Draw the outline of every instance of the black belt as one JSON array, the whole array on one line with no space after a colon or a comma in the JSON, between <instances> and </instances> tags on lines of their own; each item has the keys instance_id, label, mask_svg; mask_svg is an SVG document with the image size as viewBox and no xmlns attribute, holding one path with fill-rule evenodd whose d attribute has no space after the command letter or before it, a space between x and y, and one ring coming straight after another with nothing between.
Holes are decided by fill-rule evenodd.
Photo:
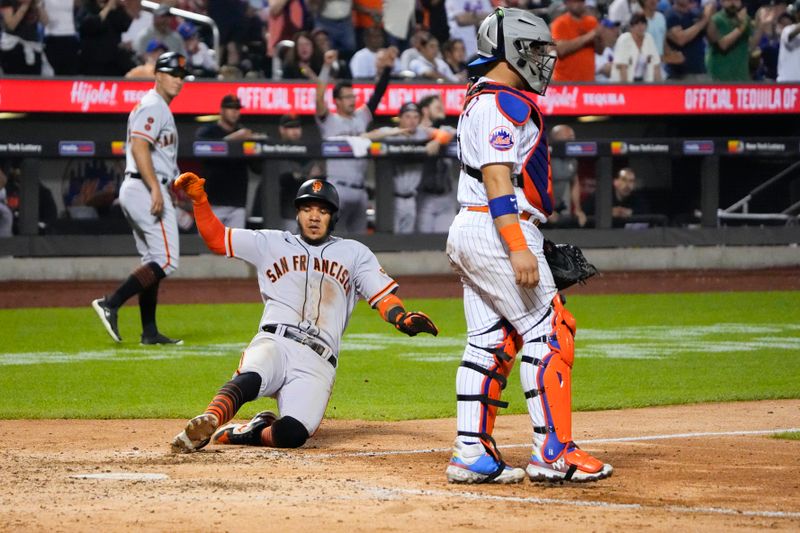
<instances>
[{"instance_id":1,"label":"black belt","mask_svg":"<svg viewBox=\"0 0 800 533\"><path fill-rule=\"evenodd\" d=\"M416 196L416 193L412 193L404 194L395 193L394 196L398 198L406 199L413 198Z\"/></svg>"},{"instance_id":2,"label":"black belt","mask_svg":"<svg viewBox=\"0 0 800 533\"><path fill-rule=\"evenodd\" d=\"M134 179L138 179L144 181L140 173L128 173L127 172L126 177ZM161 177L160 182L162 185L166 185L170 179L166 178L162 178Z\"/></svg>"},{"instance_id":3,"label":"black belt","mask_svg":"<svg viewBox=\"0 0 800 533\"><path fill-rule=\"evenodd\" d=\"M482 173L479 169L463 164L462 163L461 169L471 177L481 182L483 178ZM524 185L520 174L512 174L511 179L512 185L516 187L521 187Z\"/></svg>"},{"instance_id":4,"label":"black belt","mask_svg":"<svg viewBox=\"0 0 800 533\"><path fill-rule=\"evenodd\" d=\"M360 190L365 189L365 185L361 184L354 184L333 180L331 181L335 184L354 189L358 189Z\"/></svg>"},{"instance_id":5,"label":"black belt","mask_svg":"<svg viewBox=\"0 0 800 533\"><path fill-rule=\"evenodd\" d=\"M283 336L300 344L307 346L319 355L324 358L326 353L330 353L332 351L321 342L315 340L310 336L295 331L284 325L282 333L278 333L280 326L272 324L262 326L262 331ZM337 359L332 353L326 360L332 365L334 369L337 367Z\"/></svg>"}]
</instances>

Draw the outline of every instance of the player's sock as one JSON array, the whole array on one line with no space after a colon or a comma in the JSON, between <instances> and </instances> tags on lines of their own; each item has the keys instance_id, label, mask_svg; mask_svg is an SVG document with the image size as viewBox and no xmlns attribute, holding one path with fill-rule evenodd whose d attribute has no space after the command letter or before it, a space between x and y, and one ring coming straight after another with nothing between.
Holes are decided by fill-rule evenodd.
<instances>
[{"instance_id":1,"label":"player's sock","mask_svg":"<svg viewBox=\"0 0 800 533\"><path fill-rule=\"evenodd\" d=\"M139 304L142 327L142 335L145 337L155 337L158 332L156 321L156 313L159 285L159 280L155 284L144 288L139 294Z\"/></svg>"},{"instance_id":2,"label":"player's sock","mask_svg":"<svg viewBox=\"0 0 800 533\"><path fill-rule=\"evenodd\" d=\"M272 436L272 430L271 426L265 428L261 433L261 445L268 447L275 447Z\"/></svg>"},{"instance_id":3,"label":"player's sock","mask_svg":"<svg viewBox=\"0 0 800 533\"><path fill-rule=\"evenodd\" d=\"M205 412L212 414L217 417L219 426L222 426L232 419L244 403L254 400L257 396L261 385L261 378L256 372L248 372L238 375L223 386L208 406Z\"/></svg>"},{"instance_id":4,"label":"player's sock","mask_svg":"<svg viewBox=\"0 0 800 533\"><path fill-rule=\"evenodd\" d=\"M107 304L113 308L119 308L129 299L134 295L140 293L143 289L158 283L162 279L167 276L162 269L156 262L150 262L139 267L133 271L126 281L121 284L113 294L106 299Z\"/></svg>"}]
</instances>

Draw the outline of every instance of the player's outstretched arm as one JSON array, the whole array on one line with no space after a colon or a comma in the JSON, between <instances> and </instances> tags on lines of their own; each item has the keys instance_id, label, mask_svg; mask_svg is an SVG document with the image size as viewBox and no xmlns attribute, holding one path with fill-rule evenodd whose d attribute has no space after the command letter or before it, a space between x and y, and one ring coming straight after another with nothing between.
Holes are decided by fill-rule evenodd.
<instances>
[{"instance_id":1,"label":"player's outstretched arm","mask_svg":"<svg viewBox=\"0 0 800 533\"><path fill-rule=\"evenodd\" d=\"M212 252L222 255L226 254L224 237L225 233L225 227L214 214L209 203L204 187L205 180L190 172L181 174L174 184L175 189L182 189L192 200L196 223L200 234Z\"/></svg>"},{"instance_id":2,"label":"player's outstretched arm","mask_svg":"<svg viewBox=\"0 0 800 533\"><path fill-rule=\"evenodd\" d=\"M428 333L435 336L438 335L438 329L432 321L425 313L419 312L409 312L405 310L402 300L393 294L390 294L377 302L374 307L378 310L384 320L393 325L400 331L410 336L414 336L420 333Z\"/></svg>"}]
</instances>

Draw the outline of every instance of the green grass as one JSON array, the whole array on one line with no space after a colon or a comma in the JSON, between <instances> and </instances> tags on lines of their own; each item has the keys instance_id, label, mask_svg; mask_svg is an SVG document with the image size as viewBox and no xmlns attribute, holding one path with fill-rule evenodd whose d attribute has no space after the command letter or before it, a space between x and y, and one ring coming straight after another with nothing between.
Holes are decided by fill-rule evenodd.
<instances>
[{"instance_id":1,"label":"green grass","mask_svg":"<svg viewBox=\"0 0 800 533\"><path fill-rule=\"evenodd\" d=\"M573 406L577 411L687 403L800 397L800 292L571 296L567 305L578 320L576 360L573 376ZM164 333L186 339L181 347L139 347L138 308L124 306L119 320L124 343L116 345L107 337L91 308L0 310L5 351L0 356L0 388L3 392L0 418L186 418L199 413L236 368L242 350L255 333L262 308L257 304L159 306L159 323ZM432 316L443 333L437 338L423 337L407 338L386 324L362 302L357 307L344 340L337 380L327 417L387 420L455 416L454 379L465 340L465 325L461 300L408 300L408 308L423 310ZM504 413L523 413L525 409L516 368L503 397L512 403ZM243 418L275 404L270 399L248 404L240 413Z\"/></svg>"},{"instance_id":2,"label":"green grass","mask_svg":"<svg viewBox=\"0 0 800 533\"><path fill-rule=\"evenodd\" d=\"M778 433L771 436L776 439L795 440L800 440L800 431L796 431L794 432L786 432Z\"/></svg>"}]
</instances>

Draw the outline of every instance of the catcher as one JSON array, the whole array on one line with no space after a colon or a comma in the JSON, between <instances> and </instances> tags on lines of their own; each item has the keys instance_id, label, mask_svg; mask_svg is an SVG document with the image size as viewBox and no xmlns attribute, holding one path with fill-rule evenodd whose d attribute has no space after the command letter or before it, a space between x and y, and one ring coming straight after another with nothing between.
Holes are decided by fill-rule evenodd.
<instances>
[{"instance_id":1,"label":"catcher","mask_svg":"<svg viewBox=\"0 0 800 533\"><path fill-rule=\"evenodd\" d=\"M461 162L457 200L463 206L450 227L446 249L452 265L463 281L468 341L456 376L457 434L446 473L448 481L456 483L517 483L527 475L533 480L593 481L609 476L613 468L578 448L572 439L570 382L574 353L575 320L556 291L596 273L575 247L547 244L538 226L546 221L553 208L550 162L543 117L531 92L544 96L556 59L550 31L543 19L519 8L498 8L483 21L478 30L478 58L470 64L471 75L478 77L469 88L457 129L458 155ZM519 353L521 380L533 430L532 452L525 471L505 464L492 436L497 410L508 405L500 397Z\"/></svg>"},{"instance_id":2,"label":"catcher","mask_svg":"<svg viewBox=\"0 0 800 533\"><path fill-rule=\"evenodd\" d=\"M299 235L292 235L289 231L235 229L224 227L211 210L203 185L205 180L192 173L183 173L175 183L175 187L183 189L192 200L197 226L211 252L244 260L255 266L260 290L265 306L257 333L244 351L234 377L222 387L203 413L191 419L171 443L172 452L187 453L199 450L210 443L296 448L302 446L320 425L334 384L342 335L359 295L364 297L382 318L410 337L421 333L438 334L437 326L423 313L406 311L402 301L395 295L398 285L381 267L375 255L361 243L332 236L339 212L339 195L332 183L319 179L307 180L299 189L295 199ZM246 424L228 424L243 404L261 397L277 398L280 416L269 411L261 412Z\"/></svg>"}]
</instances>

